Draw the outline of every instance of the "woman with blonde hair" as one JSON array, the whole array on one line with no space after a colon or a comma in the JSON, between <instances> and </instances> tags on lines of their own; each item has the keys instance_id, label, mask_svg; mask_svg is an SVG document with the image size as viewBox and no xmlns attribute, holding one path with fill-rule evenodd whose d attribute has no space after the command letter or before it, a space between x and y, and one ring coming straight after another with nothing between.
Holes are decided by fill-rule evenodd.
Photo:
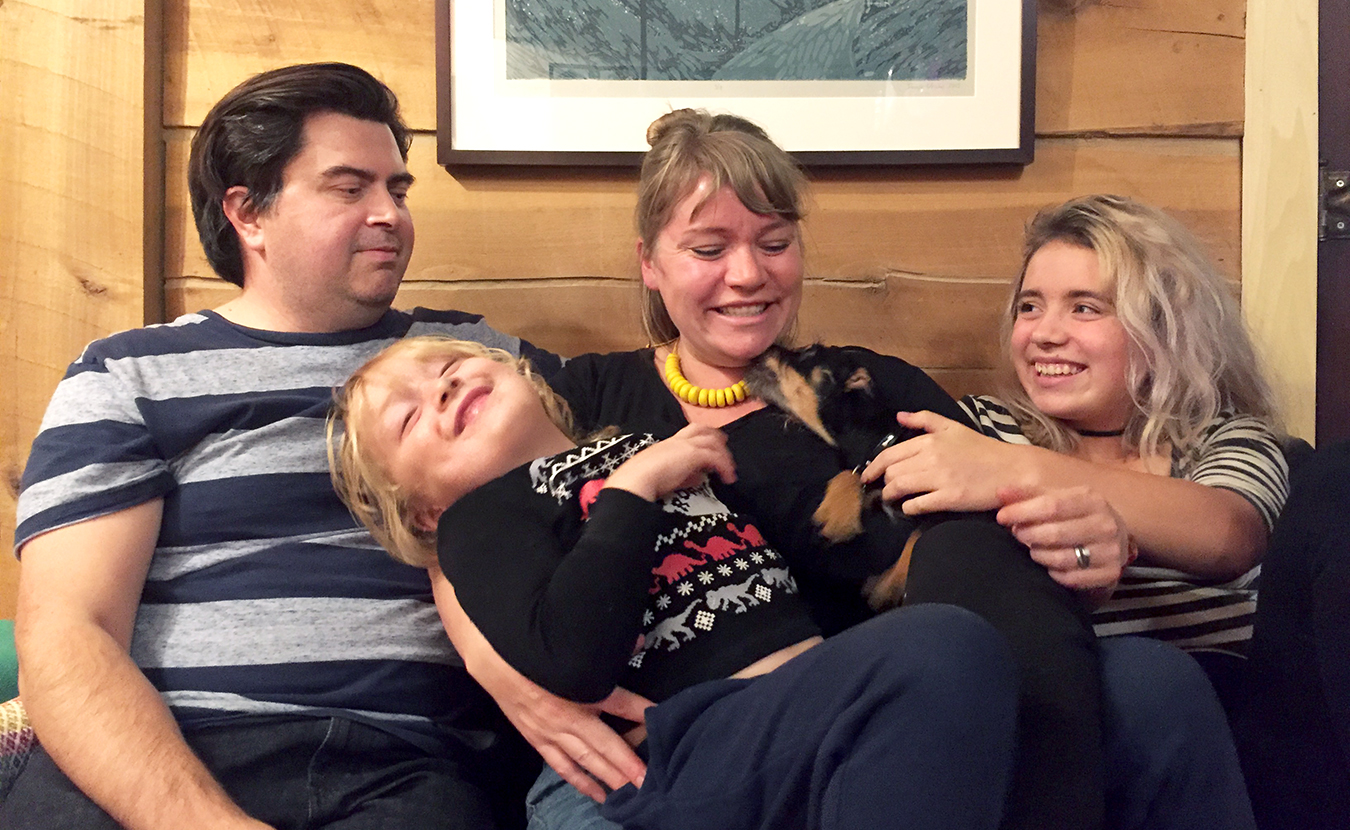
<instances>
[{"instance_id":1,"label":"woman with blonde hair","mask_svg":"<svg viewBox=\"0 0 1350 830\"><path fill-rule=\"evenodd\" d=\"M1098 635L1143 634L1172 642L1198 657L1226 698L1232 695L1252 625L1259 563L1287 493L1287 465L1275 433L1275 407L1232 291L1194 236L1171 217L1147 205L1117 196L1091 195L1042 211L1028 226L1024 263L1005 320L1005 343L1013 378L1001 398L978 396L961 401L984 435L930 413L901 414L900 423L929 433L879 455L864 477L885 478L885 496L904 499L905 512L994 509L1019 490L1051 488L1064 503L1102 501L1122 517L1133 542L1120 585L1094 612ZM1085 568L1098 551L1074 553ZM1060 542L1067 550L1075 547L1068 535Z\"/></svg>"}]
</instances>

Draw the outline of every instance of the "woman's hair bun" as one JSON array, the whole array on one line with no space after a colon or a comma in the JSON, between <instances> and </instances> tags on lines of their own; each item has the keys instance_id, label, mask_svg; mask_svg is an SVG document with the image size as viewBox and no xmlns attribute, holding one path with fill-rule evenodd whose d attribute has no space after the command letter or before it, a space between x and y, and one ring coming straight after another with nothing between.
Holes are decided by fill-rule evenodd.
<instances>
[{"instance_id":1,"label":"woman's hair bun","mask_svg":"<svg viewBox=\"0 0 1350 830\"><path fill-rule=\"evenodd\" d=\"M707 112L688 108L683 108L666 113L659 117L650 124L646 132L646 139L649 146L654 148L671 137L673 133L682 129L692 131L697 131L703 122L708 124L711 120Z\"/></svg>"}]
</instances>

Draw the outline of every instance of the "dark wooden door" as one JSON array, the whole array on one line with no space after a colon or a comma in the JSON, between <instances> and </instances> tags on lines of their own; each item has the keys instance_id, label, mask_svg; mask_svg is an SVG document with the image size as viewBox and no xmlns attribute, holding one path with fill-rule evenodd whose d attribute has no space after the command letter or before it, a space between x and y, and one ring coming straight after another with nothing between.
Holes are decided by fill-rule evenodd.
<instances>
[{"instance_id":1,"label":"dark wooden door","mask_svg":"<svg viewBox=\"0 0 1350 830\"><path fill-rule=\"evenodd\" d=\"M1337 239L1338 225L1345 224L1350 230L1350 201L1345 201L1345 213L1328 212L1327 235L1319 242L1318 265L1318 311L1316 436L1319 445L1350 438L1350 233ZM1319 39L1319 153L1323 171L1350 171L1350 0L1320 0ZM1343 177L1335 177L1327 184L1334 192L1338 182L1342 182L1339 194L1350 194L1350 182Z\"/></svg>"}]
</instances>

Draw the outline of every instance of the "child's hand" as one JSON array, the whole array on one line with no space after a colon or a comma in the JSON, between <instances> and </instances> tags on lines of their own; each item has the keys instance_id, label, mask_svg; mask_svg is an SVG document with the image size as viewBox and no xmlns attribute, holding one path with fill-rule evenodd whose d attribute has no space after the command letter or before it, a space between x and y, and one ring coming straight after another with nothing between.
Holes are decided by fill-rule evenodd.
<instances>
[{"instance_id":1,"label":"child's hand","mask_svg":"<svg viewBox=\"0 0 1350 830\"><path fill-rule=\"evenodd\" d=\"M718 429L700 425L689 425L671 437L647 447L622 464L607 478L605 487L622 489L653 502L677 490L695 486L709 473L716 473L723 482L730 483L736 479L733 459L727 447L725 434Z\"/></svg>"}]
</instances>

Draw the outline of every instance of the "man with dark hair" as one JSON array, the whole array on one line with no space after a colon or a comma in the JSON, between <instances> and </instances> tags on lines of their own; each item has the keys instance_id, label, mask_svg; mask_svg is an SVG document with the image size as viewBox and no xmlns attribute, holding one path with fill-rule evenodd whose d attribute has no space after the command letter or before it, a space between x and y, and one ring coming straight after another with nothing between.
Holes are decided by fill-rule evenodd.
<instances>
[{"instance_id":1,"label":"man with dark hair","mask_svg":"<svg viewBox=\"0 0 1350 830\"><path fill-rule=\"evenodd\" d=\"M390 310L413 247L413 225L406 205L408 136L391 90L361 69L336 63L275 69L244 82L213 108L193 141L190 174L194 216L212 267L243 290L222 307L96 341L72 364L53 397L24 473L15 542L22 558L17 626L22 695L41 744L0 809L0 826L106 828L496 828L522 821L518 806L538 764L451 650L437 617L427 574L385 555L342 507L329 482L323 429L332 389L365 359L406 334L442 333L528 354L546 375L558 360L459 312Z\"/></svg>"}]
</instances>

